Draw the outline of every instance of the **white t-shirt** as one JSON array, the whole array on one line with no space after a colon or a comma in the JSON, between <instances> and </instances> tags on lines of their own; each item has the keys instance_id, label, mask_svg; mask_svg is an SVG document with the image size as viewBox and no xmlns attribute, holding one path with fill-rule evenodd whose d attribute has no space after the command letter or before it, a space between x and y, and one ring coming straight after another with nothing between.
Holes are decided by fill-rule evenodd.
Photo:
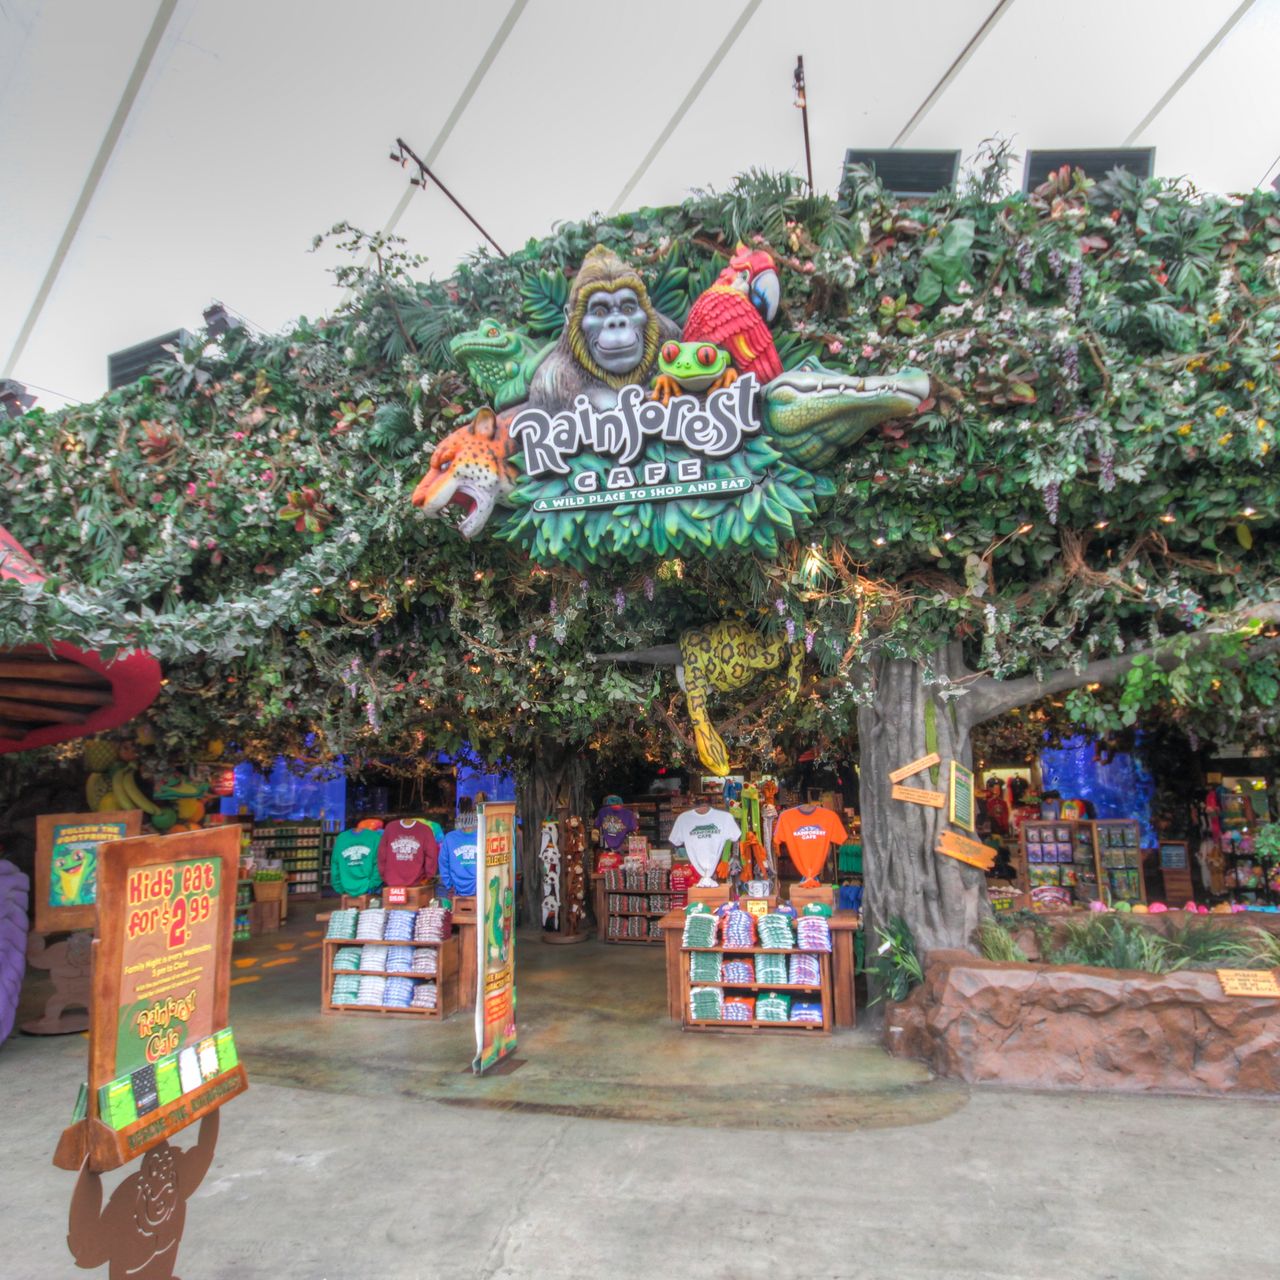
<instances>
[{"instance_id":1,"label":"white t-shirt","mask_svg":"<svg viewBox=\"0 0 1280 1280\"><path fill-rule=\"evenodd\" d=\"M712 809L703 814L692 808L680 814L673 824L669 838L671 843L684 846L691 865L701 875L700 887L713 887L717 884L714 874L726 842L739 840L742 834L739 825L728 811Z\"/></svg>"}]
</instances>

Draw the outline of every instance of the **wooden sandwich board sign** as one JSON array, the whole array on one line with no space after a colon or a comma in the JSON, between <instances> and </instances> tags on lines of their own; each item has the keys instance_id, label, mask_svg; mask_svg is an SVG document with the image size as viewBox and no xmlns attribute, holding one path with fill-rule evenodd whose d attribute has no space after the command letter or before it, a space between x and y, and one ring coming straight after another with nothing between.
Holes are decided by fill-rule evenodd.
<instances>
[{"instance_id":1,"label":"wooden sandwich board sign","mask_svg":"<svg viewBox=\"0 0 1280 1280\"><path fill-rule=\"evenodd\" d=\"M980 842L950 831L943 831L939 836L935 851L985 871L990 870L994 864L996 850Z\"/></svg>"},{"instance_id":2,"label":"wooden sandwich board sign","mask_svg":"<svg viewBox=\"0 0 1280 1280\"><path fill-rule=\"evenodd\" d=\"M924 770L940 763L941 757L937 752L932 752L927 755L894 770L888 775L890 782L895 784Z\"/></svg>"},{"instance_id":3,"label":"wooden sandwich board sign","mask_svg":"<svg viewBox=\"0 0 1280 1280\"><path fill-rule=\"evenodd\" d=\"M96 894L100 876L100 847L107 842L138 836L141 830L141 810L134 809L87 813L60 813L37 816L35 920L35 931L43 933L94 929L96 921Z\"/></svg>"},{"instance_id":4,"label":"wooden sandwich board sign","mask_svg":"<svg viewBox=\"0 0 1280 1280\"><path fill-rule=\"evenodd\" d=\"M1280 983L1274 970L1238 970L1218 969L1217 974L1225 996L1280 998Z\"/></svg>"},{"instance_id":5,"label":"wooden sandwich board sign","mask_svg":"<svg viewBox=\"0 0 1280 1280\"><path fill-rule=\"evenodd\" d=\"M52 1162L59 1168L79 1169L87 1154L89 1170L100 1173L128 1163L249 1087L227 1022L239 844L239 828L232 825L164 836L144 836L103 845L97 895L98 935L94 942L88 1076L83 1115L62 1133Z\"/></svg>"},{"instance_id":6,"label":"wooden sandwich board sign","mask_svg":"<svg viewBox=\"0 0 1280 1280\"><path fill-rule=\"evenodd\" d=\"M893 799L939 809L945 808L947 796L943 793L896 784L892 786L891 795Z\"/></svg>"}]
</instances>

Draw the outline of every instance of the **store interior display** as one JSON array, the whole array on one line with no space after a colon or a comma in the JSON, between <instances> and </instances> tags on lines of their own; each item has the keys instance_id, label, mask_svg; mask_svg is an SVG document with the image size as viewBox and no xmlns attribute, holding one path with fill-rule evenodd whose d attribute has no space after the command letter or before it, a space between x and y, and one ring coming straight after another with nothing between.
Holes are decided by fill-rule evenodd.
<instances>
[{"instance_id":1,"label":"store interior display","mask_svg":"<svg viewBox=\"0 0 1280 1280\"><path fill-rule=\"evenodd\" d=\"M402 818L389 821L381 832L377 847L377 862L379 874L385 886L406 887L429 885L437 876L439 853L437 839L432 824L421 818Z\"/></svg>"},{"instance_id":2,"label":"store interior display","mask_svg":"<svg viewBox=\"0 0 1280 1280\"><path fill-rule=\"evenodd\" d=\"M288 900L312 901L319 898L321 887L321 869L325 832L322 823L268 822L253 822L250 847L254 859L279 864L286 873Z\"/></svg>"},{"instance_id":3,"label":"store interior display","mask_svg":"<svg viewBox=\"0 0 1280 1280\"><path fill-rule=\"evenodd\" d=\"M838 814L823 806L806 803L786 810L779 816L774 832L774 840L779 847L785 850L806 886L816 885L826 865L833 846L839 847L848 841L848 832Z\"/></svg>"},{"instance_id":4,"label":"store interior display","mask_svg":"<svg viewBox=\"0 0 1280 1280\"><path fill-rule=\"evenodd\" d=\"M709 803L704 802L680 814L673 823L669 838L673 845L683 846L690 863L700 875L699 886L716 888L716 870L725 854L726 846L740 840L742 832L732 814L725 810L713 809Z\"/></svg>"}]
</instances>

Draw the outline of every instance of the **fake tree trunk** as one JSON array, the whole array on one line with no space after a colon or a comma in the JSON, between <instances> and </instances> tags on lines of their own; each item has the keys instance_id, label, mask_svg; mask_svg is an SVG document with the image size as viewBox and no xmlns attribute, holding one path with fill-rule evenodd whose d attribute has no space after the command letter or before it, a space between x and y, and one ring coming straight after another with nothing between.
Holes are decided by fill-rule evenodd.
<instances>
[{"instance_id":1,"label":"fake tree trunk","mask_svg":"<svg viewBox=\"0 0 1280 1280\"><path fill-rule=\"evenodd\" d=\"M859 711L860 789L865 868L864 924L868 958L879 943L877 929L898 915L910 926L920 950L969 946L972 933L987 909L983 872L934 851L939 834L948 828L947 811L891 798L890 772L937 751L941 763L901 782L903 786L944 793L948 791L952 760L971 768L970 727L963 698L942 699L938 694L945 684L926 684L926 667L910 660L883 660L873 668L874 700ZM952 645L932 656L933 675L957 679L965 674L959 645Z\"/></svg>"},{"instance_id":2,"label":"fake tree trunk","mask_svg":"<svg viewBox=\"0 0 1280 1280\"><path fill-rule=\"evenodd\" d=\"M589 822L586 812L586 761L582 746L546 740L540 744L528 763L525 783L517 793L522 827L519 867L523 881L526 920L538 922L542 890L541 871L538 861L542 821L555 818L560 805L568 805L570 813L582 815Z\"/></svg>"}]
</instances>

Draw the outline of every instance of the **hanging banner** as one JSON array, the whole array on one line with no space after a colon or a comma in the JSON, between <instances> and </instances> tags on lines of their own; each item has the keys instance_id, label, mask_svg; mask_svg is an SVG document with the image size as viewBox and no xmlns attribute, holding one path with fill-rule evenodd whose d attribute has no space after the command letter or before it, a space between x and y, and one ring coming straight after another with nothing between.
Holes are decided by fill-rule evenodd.
<instances>
[{"instance_id":1,"label":"hanging banner","mask_svg":"<svg viewBox=\"0 0 1280 1280\"><path fill-rule=\"evenodd\" d=\"M227 1017L239 834L233 825L213 829L105 843L97 890L98 938L94 945L88 1081L82 1115L63 1134L53 1161L59 1168L78 1169L87 1154L93 1172L114 1169L142 1154L248 1088Z\"/></svg>"},{"instance_id":2,"label":"hanging banner","mask_svg":"<svg viewBox=\"0 0 1280 1280\"><path fill-rule=\"evenodd\" d=\"M514 802L486 802L477 804L477 883L476 887L478 987L475 1014L477 1052L472 1068L478 1075L515 1051L517 1040L515 1015L514 939L516 876L515 859L516 806Z\"/></svg>"}]
</instances>

